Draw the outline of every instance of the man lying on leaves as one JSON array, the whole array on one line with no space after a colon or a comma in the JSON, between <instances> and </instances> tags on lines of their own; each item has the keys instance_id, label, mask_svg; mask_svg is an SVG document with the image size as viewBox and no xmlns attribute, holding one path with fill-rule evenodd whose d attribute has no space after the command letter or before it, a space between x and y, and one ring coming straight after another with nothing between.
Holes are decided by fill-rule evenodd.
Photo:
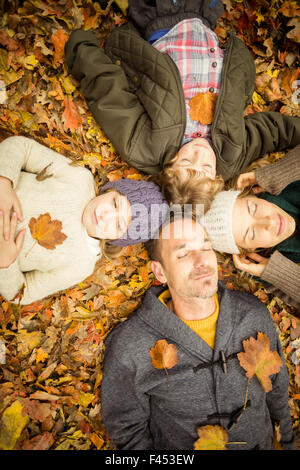
<instances>
[{"instance_id":1,"label":"man lying on leaves","mask_svg":"<svg viewBox=\"0 0 300 470\"><path fill-rule=\"evenodd\" d=\"M74 285L91 275L101 253L110 253L124 246L147 241L156 230L163 219L168 207L157 185L151 182L125 179L105 184L97 197L95 191L93 175L89 170L74 165L65 157L31 139L15 135L4 140L0 146L0 294L10 301L25 287L20 304L27 304Z\"/></svg>"},{"instance_id":2,"label":"man lying on leaves","mask_svg":"<svg viewBox=\"0 0 300 470\"><path fill-rule=\"evenodd\" d=\"M259 112L244 117L244 110L250 102L254 90L255 68L252 56L242 41L230 33L225 51L219 47L217 37L213 30L219 15L224 11L221 0L189 0L165 1L129 0L129 18L133 21L114 29L107 41L103 50L92 31L74 30L65 46L66 60L69 70L81 83L81 90L94 117L125 161L140 170L153 175L160 173L158 181L169 203L180 203L180 182L185 183L195 171L201 177L215 178L216 173L226 180L239 173L253 161L268 152L293 147L300 143L300 119L275 112ZM203 116L203 111L213 111Z\"/></svg>"},{"instance_id":3,"label":"man lying on leaves","mask_svg":"<svg viewBox=\"0 0 300 470\"><path fill-rule=\"evenodd\" d=\"M161 450L206 449L220 449L225 447L232 450L273 449L273 427L280 422L281 446L285 449L293 449L294 441L288 403L288 376L278 335L266 306L254 296L244 292L228 290L218 279L217 260L206 233L199 223L189 218L176 217L160 229L160 237L147 243L152 263L152 269L159 281L168 285L152 287L147 292L142 305L127 321L120 324L111 332L106 341L102 387L102 416L110 438L118 449L157 449Z\"/></svg>"}]
</instances>

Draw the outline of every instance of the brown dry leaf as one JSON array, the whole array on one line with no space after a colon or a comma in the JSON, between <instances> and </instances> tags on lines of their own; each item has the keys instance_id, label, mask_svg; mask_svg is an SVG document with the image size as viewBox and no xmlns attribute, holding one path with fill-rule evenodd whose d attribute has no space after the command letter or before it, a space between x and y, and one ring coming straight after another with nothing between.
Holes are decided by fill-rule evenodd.
<instances>
[{"instance_id":1,"label":"brown dry leaf","mask_svg":"<svg viewBox=\"0 0 300 470\"><path fill-rule=\"evenodd\" d=\"M50 167L52 165L52 161L51 163L44 167L44 169L39 172L36 176L36 178L38 181L42 181L48 178L53 176L53 174L48 174L47 176L46 172L49 166Z\"/></svg>"},{"instance_id":2,"label":"brown dry leaf","mask_svg":"<svg viewBox=\"0 0 300 470\"><path fill-rule=\"evenodd\" d=\"M153 367L160 369L170 369L174 367L178 363L179 357L178 359L177 347L173 344L168 344L165 339L156 341L155 346L151 348L149 352L152 362Z\"/></svg>"},{"instance_id":3,"label":"brown dry leaf","mask_svg":"<svg viewBox=\"0 0 300 470\"><path fill-rule=\"evenodd\" d=\"M72 131L76 130L78 127L82 122L82 118L79 113L76 105L72 100L70 96L67 96L64 100L63 105L65 108L63 114L64 124L66 128L71 130Z\"/></svg>"},{"instance_id":4,"label":"brown dry leaf","mask_svg":"<svg viewBox=\"0 0 300 470\"><path fill-rule=\"evenodd\" d=\"M200 93L191 99L189 103L190 107L189 116L195 121L199 121L202 125L207 125L212 123L218 95L217 93L212 93L209 91L205 93Z\"/></svg>"},{"instance_id":5,"label":"brown dry leaf","mask_svg":"<svg viewBox=\"0 0 300 470\"><path fill-rule=\"evenodd\" d=\"M272 390L272 383L269 376L273 374L278 373L282 365L282 361L277 351L270 351L270 341L267 335L259 331L256 339L252 337L243 341L243 345L245 352L238 353L237 356L241 366L245 369L247 378L250 379L255 375L261 384L266 393Z\"/></svg>"},{"instance_id":6,"label":"brown dry leaf","mask_svg":"<svg viewBox=\"0 0 300 470\"><path fill-rule=\"evenodd\" d=\"M41 214L36 220L33 216L29 222L29 226L32 237L42 246L47 249L54 250L56 247L56 245L62 244L67 237L64 233L61 232L62 228L62 223L56 219L52 221L49 213Z\"/></svg>"},{"instance_id":7,"label":"brown dry leaf","mask_svg":"<svg viewBox=\"0 0 300 470\"><path fill-rule=\"evenodd\" d=\"M280 424L275 423L273 438L274 448L276 450L283 450L283 448L280 443L281 437L280 428Z\"/></svg>"},{"instance_id":8,"label":"brown dry leaf","mask_svg":"<svg viewBox=\"0 0 300 470\"><path fill-rule=\"evenodd\" d=\"M283 15L287 17L291 17L300 16L300 7L298 6L296 1L289 1L291 0L284 2L278 12L283 14Z\"/></svg>"},{"instance_id":9,"label":"brown dry leaf","mask_svg":"<svg viewBox=\"0 0 300 470\"><path fill-rule=\"evenodd\" d=\"M220 426L207 425L207 426L198 427L197 431L199 438L194 444L194 450L226 450L226 445L228 442L228 435L225 429Z\"/></svg>"},{"instance_id":10,"label":"brown dry leaf","mask_svg":"<svg viewBox=\"0 0 300 470\"><path fill-rule=\"evenodd\" d=\"M300 43L300 22L299 18L295 18L291 20L290 20L287 25L291 27L293 27L293 29L287 33L287 37L293 41Z\"/></svg>"},{"instance_id":11,"label":"brown dry leaf","mask_svg":"<svg viewBox=\"0 0 300 470\"><path fill-rule=\"evenodd\" d=\"M65 33L64 30L60 29L58 30L52 34L51 39L53 43L55 49L54 58L54 65L57 66L62 63L63 63L64 59L64 49L66 41L68 40L69 34Z\"/></svg>"}]
</instances>

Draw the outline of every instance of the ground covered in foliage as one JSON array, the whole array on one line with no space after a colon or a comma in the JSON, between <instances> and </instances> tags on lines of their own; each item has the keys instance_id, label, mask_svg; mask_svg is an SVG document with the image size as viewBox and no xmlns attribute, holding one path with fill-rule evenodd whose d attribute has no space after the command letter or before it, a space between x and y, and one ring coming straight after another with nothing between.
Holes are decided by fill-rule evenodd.
<instances>
[{"instance_id":1,"label":"ground covered in foliage","mask_svg":"<svg viewBox=\"0 0 300 470\"><path fill-rule=\"evenodd\" d=\"M101 405L100 396L105 338L116 324L125 320L139 305L145 292L155 281L151 271L148 255L142 244L125 249L123 255L114 261L104 260L97 265L93 275L73 288L26 307L10 303L0 297L0 338L2 346L0 373L0 449L112 449L101 419ZM111 30L126 21L122 1L110 2L105 10L96 2L89 0L30 0L23 2L14 0L0 2L0 138L10 135L23 135L31 137L92 170L97 185L123 177L141 179L142 175L124 163L92 117L80 92L79 85L68 73L64 61L64 45L71 31L76 28L92 29L102 44ZM254 55L257 71L256 91L247 113L265 110L273 110L292 115L300 115L297 103L297 78L299 91L300 72L298 51L300 42L299 23L300 10L295 1L267 0L244 1L223 0L226 10L219 22L216 31L223 45L227 30L233 30L247 45ZM299 426L300 372L300 311L267 294L261 284L235 271L230 258L224 258L219 267L219 276L230 289L241 289L252 292L266 304L279 331L290 377L290 410L296 435ZM283 155L273 154L268 157L270 163Z\"/></svg>"}]
</instances>

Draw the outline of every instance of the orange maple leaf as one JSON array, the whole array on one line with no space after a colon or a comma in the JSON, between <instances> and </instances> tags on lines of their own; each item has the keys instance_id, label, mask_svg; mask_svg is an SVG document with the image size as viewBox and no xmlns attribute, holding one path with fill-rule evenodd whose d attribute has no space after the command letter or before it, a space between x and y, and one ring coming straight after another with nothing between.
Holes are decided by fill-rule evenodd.
<instances>
[{"instance_id":1,"label":"orange maple leaf","mask_svg":"<svg viewBox=\"0 0 300 470\"><path fill-rule=\"evenodd\" d=\"M82 118L78 111L76 104L75 104L69 96L67 96L64 100L63 104L65 108L63 114L64 124L66 128L71 130L72 131L77 129L80 123L81 124L82 122Z\"/></svg>"},{"instance_id":2,"label":"orange maple leaf","mask_svg":"<svg viewBox=\"0 0 300 470\"><path fill-rule=\"evenodd\" d=\"M68 39L69 35L68 33L64 32L64 30L63 29L59 29L54 33L52 34L51 39L53 43L55 51L53 57L55 66L60 65L58 64L63 63L65 54L64 51L65 44Z\"/></svg>"},{"instance_id":3,"label":"orange maple leaf","mask_svg":"<svg viewBox=\"0 0 300 470\"><path fill-rule=\"evenodd\" d=\"M278 373L282 365L282 361L277 351L270 351L270 341L267 335L261 332L258 332L257 340L252 337L243 341L243 345L245 352L238 353L237 356L241 366L245 369L247 378L250 380L255 374L261 384L265 392L272 390L272 383L269 376L273 374Z\"/></svg>"},{"instance_id":4,"label":"orange maple leaf","mask_svg":"<svg viewBox=\"0 0 300 470\"><path fill-rule=\"evenodd\" d=\"M178 363L179 357L178 359L177 347L173 344L168 344L165 339L156 341L155 346L150 349L149 353L152 360L152 364L155 368L160 369L170 369L174 367Z\"/></svg>"},{"instance_id":5,"label":"orange maple leaf","mask_svg":"<svg viewBox=\"0 0 300 470\"><path fill-rule=\"evenodd\" d=\"M29 222L29 226L32 237L36 240L36 242L42 246L47 249L54 250L58 244L62 244L67 237L64 233L61 232L62 227L62 223L58 220L54 220L52 221L49 213L41 214L36 220L33 216Z\"/></svg>"},{"instance_id":6,"label":"orange maple leaf","mask_svg":"<svg viewBox=\"0 0 300 470\"><path fill-rule=\"evenodd\" d=\"M220 426L216 425L215 426L211 425L199 427L198 426L197 431L199 438L194 444L194 450L226 450L226 445L228 442L228 435L225 429Z\"/></svg>"},{"instance_id":7,"label":"orange maple leaf","mask_svg":"<svg viewBox=\"0 0 300 470\"><path fill-rule=\"evenodd\" d=\"M200 93L193 97L189 102L190 108L189 114L192 120L197 121L204 125L211 124L213 120L216 103L218 95L217 93L212 93L209 91L205 93Z\"/></svg>"}]
</instances>

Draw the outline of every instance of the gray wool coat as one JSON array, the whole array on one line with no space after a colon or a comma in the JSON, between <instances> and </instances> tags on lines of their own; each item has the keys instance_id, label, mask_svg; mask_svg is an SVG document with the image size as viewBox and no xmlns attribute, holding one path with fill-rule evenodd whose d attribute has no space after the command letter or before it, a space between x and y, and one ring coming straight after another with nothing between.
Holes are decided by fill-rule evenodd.
<instances>
[{"instance_id":1,"label":"gray wool coat","mask_svg":"<svg viewBox=\"0 0 300 470\"><path fill-rule=\"evenodd\" d=\"M273 449L273 422L280 422L281 444L286 449L293 449L293 434L288 404L288 376L278 335L271 317L265 305L254 296L240 291L230 291L219 282L219 293L220 311L217 326L214 350L157 299L165 287L152 287L147 291L141 308L126 321L115 328L107 338L102 387L102 417L110 438L118 449L143 450L147 449L168 450L191 450L197 438L197 426L219 425L227 430L230 442L246 442L246 444L228 444L228 450ZM246 410L239 413L244 404L247 382L247 378L234 353L243 351L242 341L252 336L256 338L259 331L268 335L272 350L278 351L283 361L280 372L271 376L273 390L266 394L255 376L250 380ZM165 339L177 347L179 359L178 364L168 371L168 379L165 370L153 368L149 351L159 339ZM221 351L226 355L227 373L219 360Z\"/></svg>"}]
</instances>

